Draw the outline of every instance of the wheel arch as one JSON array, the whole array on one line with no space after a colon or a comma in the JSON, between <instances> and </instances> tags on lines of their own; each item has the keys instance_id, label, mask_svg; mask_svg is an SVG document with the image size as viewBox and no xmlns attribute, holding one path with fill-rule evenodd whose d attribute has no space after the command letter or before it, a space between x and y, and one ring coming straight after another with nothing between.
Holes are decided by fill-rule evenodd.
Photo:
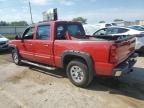
<instances>
[{"instance_id":1,"label":"wheel arch","mask_svg":"<svg viewBox=\"0 0 144 108\"><path fill-rule=\"evenodd\" d=\"M10 45L11 52L13 52L15 50L21 58L22 58L19 51L18 47L15 45Z\"/></svg>"},{"instance_id":2,"label":"wheel arch","mask_svg":"<svg viewBox=\"0 0 144 108\"><path fill-rule=\"evenodd\" d=\"M94 63L92 57L91 58L90 54L83 52L79 51L67 50L69 51L65 51L62 55L61 60L62 58L61 62L62 60L62 67L65 68L66 68L66 67L70 61L77 59L83 60L84 62L84 64L85 62L88 67L89 74L90 78L90 82L91 80L95 74L94 67Z\"/></svg>"},{"instance_id":3,"label":"wheel arch","mask_svg":"<svg viewBox=\"0 0 144 108\"><path fill-rule=\"evenodd\" d=\"M17 46L15 45L9 45L11 50L11 51L15 49L16 50L17 50Z\"/></svg>"}]
</instances>

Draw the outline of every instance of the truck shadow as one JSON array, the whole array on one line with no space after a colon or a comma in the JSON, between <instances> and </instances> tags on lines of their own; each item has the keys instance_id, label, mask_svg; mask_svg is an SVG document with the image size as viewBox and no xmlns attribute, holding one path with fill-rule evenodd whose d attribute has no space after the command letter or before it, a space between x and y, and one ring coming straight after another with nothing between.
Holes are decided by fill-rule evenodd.
<instances>
[{"instance_id":1,"label":"truck shadow","mask_svg":"<svg viewBox=\"0 0 144 108\"><path fill-rule=\"evenodd\" d=\"M120 78L104 78L98 77L94 78L94 79L88 89L88 90L99 91L105 91L110 93L111 94L115 94L122 95L130 97L141 100L144 100L144 82L143 78L140 74L139 72L144 72L144 68L135 68L136 72L135 72L134 76L133 75L128 75L124 77ZM134 77L130 77L132 76L133 76ZM143 75L144 77L144 74ZM142 77L139 77L140 76Z\"/></svg>"},{"instance_id":2,"label":"truck shadow","mask_svg":"<svg viewBox=\"0 0 144 108\"><path fill-rule=\"evenodd\" d=\"M67 77L65 71L62 69L54 69L50 70L41 68L40 67L30 66L25 64L25 66L29 66L30 69L34 71L42 73L48 75L58 78L63 78Z\"/></svg>"},{"instance_id":3,"label":"truck shadow","mask_svg":"<svg viewBox=\"0 0 144 108\"><path fill-rule=\"evenodd\" d=\"M10 50L6 50L4 51L0 51L0 55L10 54L11 51Z\"/></svg>"},{"instance_id":4,"label":"truck shadow","mask_svg":"<svg viewBox=\"0 0 144 108\"><path fill-rule=\"evenodd\" d=\"M144 100L144 81L142 76L140 72L144 72L144 68L136 68L135 66L134 70L137 70L133 73L135 73L134 76L136 78L130 77L134 75L130 75L129 75L119 78L111 78L99 77L95 77L93 81L92 82L89 87L85 88L86 89L94 91L100 91L109 92L111 94L121 95L125 96L130 97L141 100ZM67 78L67 76L65 70L60 69L50 70L45 69L33 66L27 65L25 63L25 66L28 66L30 69L35 71L38 72L48 75L58 78ZM138 75L135 75L136 74ZM143 75L144 77L144 74ZM139 77L140 76L142 77Z\"/></svg>"},{"instance_id":5,"label":"truck shadow","mask_svg":"<svg viewBox=\"0 0 144 108\"><path fill-rule=\"evenodd\" d=\"M144 54L139 54L139 57L144 57Z\"/></svg>"}]
</instances>

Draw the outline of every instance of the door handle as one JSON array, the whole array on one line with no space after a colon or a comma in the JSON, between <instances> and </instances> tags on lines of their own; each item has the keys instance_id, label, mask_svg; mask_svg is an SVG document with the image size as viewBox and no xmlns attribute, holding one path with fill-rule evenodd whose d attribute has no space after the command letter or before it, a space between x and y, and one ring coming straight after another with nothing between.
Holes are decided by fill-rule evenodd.
<instances>
[{"instance_id":1,"label":"door handle","mask_svg":"<svg viewBox=\"0 0 144 108\"><path fill-rule=\"evenodd\" d=\"M44 44L45 48L46 47L50 46L48 44Z\"/></svg>"},{"instance_id":2,"label":"door handle","mask_svg":"<svg viewBox=\"0 0 144 108\"><path fill-rule=\"evenodd\" d=\"M30 47L31 46L34 44L30 43Z\"/></svg>"}]
</instances>

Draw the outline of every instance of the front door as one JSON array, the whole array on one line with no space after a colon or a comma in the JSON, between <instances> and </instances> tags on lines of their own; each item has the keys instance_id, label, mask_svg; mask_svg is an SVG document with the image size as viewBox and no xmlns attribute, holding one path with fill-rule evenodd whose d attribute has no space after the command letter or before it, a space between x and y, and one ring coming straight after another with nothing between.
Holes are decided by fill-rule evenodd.
<instances>
[{"instance_id":1,"label":"front door","mask_svg":"<svg viewBox=\"0 0 144 108\"><path fill-rule=\"evenodd\" d=\"M33 44L34 32L34 27L30 27L26 29L24 33L22 38L23 38L21 42L21 45L18 47L22 47L18 49L20 49L19 53L20 51L20 55L25 59L34 61L33 60L34 54Z\"/></svg>"}]
</instances>

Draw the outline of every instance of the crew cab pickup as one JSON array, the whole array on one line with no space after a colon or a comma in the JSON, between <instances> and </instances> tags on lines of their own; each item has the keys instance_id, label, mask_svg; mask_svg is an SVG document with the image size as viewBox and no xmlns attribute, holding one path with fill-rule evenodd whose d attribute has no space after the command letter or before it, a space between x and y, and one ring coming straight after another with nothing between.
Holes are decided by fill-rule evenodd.
<instances>
[{"instance_id":1,"label":"crew cab pickup","mask_svg":"<svg viewBox=\"0 0 144 108\"><path fill-rule=\"evenodd\" d=\"M14 63L18 65L24 61L28 61L28 63L33 63L45 66L48 66L66 69L67 76L74 85L81 87L85 87L89 85L95 75L100 76L117 76L115 77L121 76L125 73L132 71L132 67L136 61L136 57L134 53L135 49L135 37L130 37L126 39L118 40L119 41L114 40L100 39L93 36L89 36L85 35L85 32L82 25L78 22L66 21L50 21L48 22L40 22L32 25L25 30L22 36L17 36L15 40L8 42L12 49L12 56Z\"/></svg>"}]
</instances>

